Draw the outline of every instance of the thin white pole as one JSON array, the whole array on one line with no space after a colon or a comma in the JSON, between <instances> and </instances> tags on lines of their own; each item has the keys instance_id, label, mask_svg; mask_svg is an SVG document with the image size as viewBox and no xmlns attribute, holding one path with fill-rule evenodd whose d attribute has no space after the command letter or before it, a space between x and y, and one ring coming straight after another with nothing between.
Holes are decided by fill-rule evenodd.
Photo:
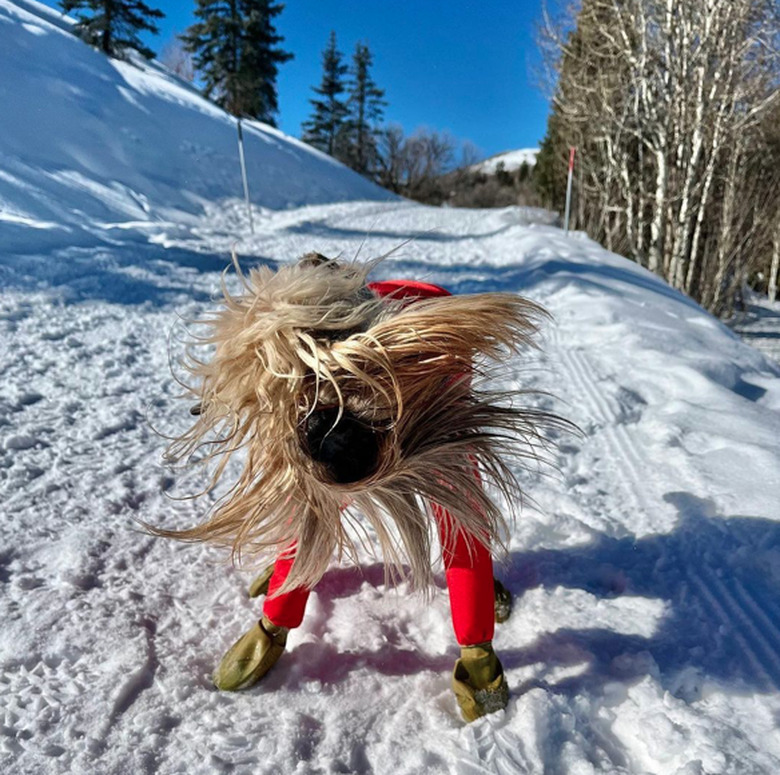
<instances>
[{"instance_id":1,"label":"thin white pole","mask_svg":"<svg viewBox=\"0 0 780 775\"><path fill-rule=\"evenodd\" d=\"M237 120L238 140L240 164L246 205L251 234L254 234L252 213L245 161L242 128L240 117Z\"/></svg>"},{"instance_id":2,"label":"thin white pole","mask_svg":"<svg viewBox=\"0 0 780 775\"><path fill-rule=\"evenodd\" d=\"M565 224L565 234L568 234L569 230L570 211L573 174L576 149L575 147L570 147L567 185L565 207L564 226Z\"/></svg>"}]
</instances>

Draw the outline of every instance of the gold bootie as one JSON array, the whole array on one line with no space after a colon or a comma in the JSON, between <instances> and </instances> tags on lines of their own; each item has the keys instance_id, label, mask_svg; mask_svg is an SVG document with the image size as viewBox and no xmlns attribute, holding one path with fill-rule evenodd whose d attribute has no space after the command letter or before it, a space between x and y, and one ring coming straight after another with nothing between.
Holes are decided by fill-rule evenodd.
<instances>
[{"instance_id":1,"label":"gold bootie","mask_svg":"<svg viewBox=\"0 0 780 775\"><path fill-rule=\"evenodd\" d=\"M502 666L495 653L490 642L461 647L461 657L456 661L453 674L452 685L464 719L469 722L488 714L505 708L509 699L509 693Z\"/></svg>"},{"instance_id":2,"label":"gold bootie","mask_svg":"<svg viewBox=\"0 0 780 775\"><path fill-rule=\"evenodd\" d=\"M273 624L264 616L228 650L214 674L213 681L216 687L222 690L231 691L250 687L262 678L278 660L284 651L289 630Z\"/></svg>"},{"instance_id":3,"label":"gold bootie","mask_svg":"<svg viewBox=\"0 0 780 775\"><path fill-rule=\"evenodd\" d=\"M248 595L251 598L255 598L261 595L267 595L268 593L270 579L273 574L275 565L271 564L259 575L254 579L249 588Z\"/></svg>"}]
</instances>

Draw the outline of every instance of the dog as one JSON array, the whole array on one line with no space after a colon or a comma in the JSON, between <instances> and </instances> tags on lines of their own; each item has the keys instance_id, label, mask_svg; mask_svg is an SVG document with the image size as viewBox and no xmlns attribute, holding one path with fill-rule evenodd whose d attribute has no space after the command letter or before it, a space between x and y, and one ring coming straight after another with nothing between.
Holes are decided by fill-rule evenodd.
<instances>
[{"instance_id":1,"label":"dog","mask_svg":"<svg viewBox=\"0 0 780 775\"><path fill-rule=\"evenodd\" d=\"M519 505L523 494L514 469L544 459L550 429L566 425L560 417L519 403L522 394L491 391L486 384L509 358L536 347L536 336L547 313L538 304L508 292L455 296L434 285L407 281L368 282L379 261L338 261L312 252L293 264L240 272L241 292L232 296L226 289L219 309L205 322L209 333L198 341L211 355L188 360L189 396L197 402L194 424L171 444L166 455L173 462L198 458L214 465L206 491L218 486L232 457L240 456L241 472L202 524L181 531L148 526L155 535L228 546L237 562L245 556L272 555L276 561L257 588L266 594L262 619L228 651L215 674L216 686L229 690L248 687L261 678L283 654L288 631L302 622L307 597L335 557L357 557L355 521L373 531L392 577L409 578L417 587L430 588L434 577L431 555L434 526L438 527L456 637L462 649L453 674L453 688L466 721L505 707L509 698L501 664L491 646L498 594L508 606L508 593L493 579L492 554L504 550L509 518L499 504Z\"/></svg>"}]
</instances>

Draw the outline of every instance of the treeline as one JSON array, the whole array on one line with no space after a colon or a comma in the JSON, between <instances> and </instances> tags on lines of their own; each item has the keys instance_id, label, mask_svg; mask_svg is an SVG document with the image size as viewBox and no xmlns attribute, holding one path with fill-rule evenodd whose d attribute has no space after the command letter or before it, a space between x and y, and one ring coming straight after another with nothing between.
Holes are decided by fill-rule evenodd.
<instances>
[{"instance_id":1,"label":"treeline","mask_svg":"<svg viewBox=\"0 0 780 775\"><path fill-rule=\"evenodd\" d=\"M311 100L312 114L302 127L304 141L339 160L364 175L373 175L379 160L379 127L386 104L383 90L377 87L371 72L373 57L367 44L357 42L350 64L345 63L343 54L338 50L335 32L331 32L327 46L322 54L322 77L319 86L312 88L317 96Z\"/></svg>"},{"instance_id":2,"label":"treeline","mask_svg":"<svg viewBox=\"0 0 780 775\"><path fill-rule=\"evenodd\" d=\"M273 0L196 0L194 14L197 20L173 45L169 45L165 53L178 74L191 80L199 77L205 95L232 115L260 120L273 125L278 111L277 79L279 66L293 58L293 54L280 47L284 37L277 34L273 20L284 10L284 5ZM160 33L154 21L165 17L161 11L148 6L140 0L61 0L60 5L66 13L76 12L78 20L73 31L86 42L113 57L126 57L129 50L134 50L151 59L156 54L141 42L139 35L143 32Z\"/></svg>"},{"instance_id":3,"label":"treeline","mask_svg":"<svg viewBox=\"0 0 780 775\"><path fill-rule=\"evenodd\" d=\"M556 69L557 81L547 134L537 161L536 179L546 205L561 210L569 146L578 148L574 223L608 248L632 258L719 315L730 314L746 282L776 296L780 258L780 12L776 0L583 0L557 24L547 24L543 38Z\"/></svg>"},{"instance_id":4,"label":"treeline","mask_svg":"<svg viewBox=\"0 0 780 775\"><path fill-rule=\"evenodd\" d=\"M538 203L531 169L527 164L511 172L500 166L493 175L472 168L478 160L477 150L468 143L461 143L448 133L422 128L407 136L398 124L382 125L386 105L384 90L379 88L372 75L373 57L366 43L357 42L350 64L338 48L335 32L331 32L329 40L322 54L322 74L320 84L313 89L317 97L311 100L312 115L302 126L304 140L389 190L427 204L472 207L490 207Z\"/></svg>"},{"instance_id":5,"label":"treeline","mask_svg":"<svg viewBox=\"0 0 780 775\"><path fill-rule=\"evenodd\" d=\"M524 206L537 207L540 201L536 190L535 179L535 167L524 161L517 169L507 169L502 161L498 163L494 171L486 172L481 165L465 164L441 179L440 188L446 194L439 203L460 207L488 208L493 207Z\"/></svg>"},{"instance_id":6,"label":"treeline","mask_svg":"<svg viewBox=\"0 0 780 775\"><path fill-rule=\"evenodd\" d=\"M426 203L484 207L535 202L528 170L488 175L468 168L478 160L475 149L444 132L422 128L407 136L399 125L385 122L386 95L373 78L373 55L367 43L358 41L348 62L339 48L333 31L322 53L321 83L313 87L310 118L302 124L302 139L389 190ZM254 119L275 125L279 109L276 82L280 66L294 57L282 47L284 41L275 28L275 21L285 6L272 0L196 0L195 23L163 49L161 60L169 69L186 80L199 82L206 96L234 116ZM151 59L155 54L138 37L142 32L159 33L155 24L164 14L138 0L61 0L63 11L77 13L76 34L108 55L125 58L132 49Z\"/></svg>"},{"instance_id":7,"label":"treeline","mask_svg":"<svg viewBox=\"0 0 780 775\"><path fill-rule=\"evenodd\" d=\"M516 204L518 199L514 177L508 173L498 177L470 171L468 167L476 161L476 151L468 144L460 143L448 133L422 128L407 136L397 123L384 124L385 92L377 84L372 74L373 56L367 44L358 41L348 64L338 47L335 32L331 32L326 48L322 51L322 74L320 84L312 89L316 96L310 100L312 111L310 118L302 125L302 136L305 141L391 191L428 204L457 204L463 206L494 206L506 203Z\"/></svg>"},{"instance_id":8,"label":"treeline","mask_svg":"<svg viewBox=\"0 0 780 775\"><path fill-rule=\"evenodd\" d=\"M151 58L156 54L140 41L139 33L147 31L153 34L160 34L155 21L164 18L163 11L148 6L140 0L60 0L60 6L65 13L76 12L77 22L73 31L87 43L94 46L110 56L116 57L123 56L128 49L135 50L147 58Z\"/></svg>"}]
</instances>

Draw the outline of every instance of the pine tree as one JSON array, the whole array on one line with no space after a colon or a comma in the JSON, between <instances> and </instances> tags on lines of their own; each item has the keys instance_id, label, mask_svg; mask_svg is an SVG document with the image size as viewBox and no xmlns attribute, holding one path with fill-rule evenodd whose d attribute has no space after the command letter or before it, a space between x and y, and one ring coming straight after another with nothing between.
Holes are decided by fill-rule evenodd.
<instances>
[{"instance_id":1,"label":"pine tree","mask_svg":"<svg viewBox=\"0 0 780 775\"><path fill-rule=\"evenodd\" d=\"M234 97L238 91L241 44L241 19L238 6L238 0L197 0L197 6L193 14L200 20L187 29L181 37L186 51L193 55L193 63L204 83L204 93L227 111L236 115L238 105Z\"/></svg>"},{"instance_id":2,"label":"pine tree","mask_svg":"<svg viewBox=\"0 0 780 775\"><path fill-rule=\"evenodd\" d=\"M370 73L373 57L366 44L357 43L350 71L351 79L348 104L349 114L347 125L349 143L347 163L354 169L362 174L367 174L376 166L378 125L383 116L383 108L387 104L383 99L385 91L378 88Z\"/></svg>"},{"instance_id":3,"label":"pine tree","mask_svg":"<svg viewBox=\"0 0 780 775\"><path fill-rule=\"evenodd\" d=\"M546 134L541 144L532 173L535 188L541 199L543 206L556 211L563 211L565 198L564 194L567 169L564 156L565 152L565 143L559 114L554 106L548 118L548 125Z\"/></svg>"},{"instance_id":4,"label":"pine tree","mask_svg":"<svg viewBox=\"0 0 780 775\"><path fill-rule=\"evenodd\" d=\"M275 125L274 117L278 110L276 83L279 65L292 59L293 55L278 47L284 38L276 33L272 20L283 11L284 5L270 0L198 0L195 15L200 21L191 26L182 37L186 50L193 54L194 65L203 79L205 94L230 113L239 117L250 117Z\"/></svg>"},{"instance_id":5,"label":"pine tree","mask_svg":"<svg viewBox=\"0 0 780 775\"><path fill-rule=\"evenodd\" d=\"M337 50L336 34L333 30L330 35L328 46L322 53L323 73L321 85L312 90L323 98L310 100L314 110L310 119L302 125L304 141L332 156L336 156L344 139L345 121L348 115L347 103L338 96L345 92L344 78L349 68L342 62L343 54Z\"/></svg>"},{"instance_id":6,"label":"pine tree","mask_svg":"<svg viewBox=\"0 0 780 775\"><path fill-rule=\"evenodd\" d=\"M74 32L90 45L96 46L109 56L121 56L126 49L134 49L144 56L151 59L155 56L154 52L143 44L138 36L139 31L147 31L157 35L160 31L151 20L164 18L163 12L149 7L141 0L61 0L60 5L65 12L79 11L78 22L74 28ZM85 12L92 11L93 15L87 16Z\"/></svg>"},{"instance_id":7,"label":"pine tree","mask_svg":"<svg viewBox=\"0 0 780 775\"><path fill-rule=\"evenodd\" d=\"M285 5L268 0L243 0L242 4L244 16L244 43L240 66L244 114L275 126L274 116L279 112L276 84L280 65L292 59L293 53L282 50L279 46L284 40L283 36L278 35L272 20L283 11Z\"/></svg>"}]
</instances>

